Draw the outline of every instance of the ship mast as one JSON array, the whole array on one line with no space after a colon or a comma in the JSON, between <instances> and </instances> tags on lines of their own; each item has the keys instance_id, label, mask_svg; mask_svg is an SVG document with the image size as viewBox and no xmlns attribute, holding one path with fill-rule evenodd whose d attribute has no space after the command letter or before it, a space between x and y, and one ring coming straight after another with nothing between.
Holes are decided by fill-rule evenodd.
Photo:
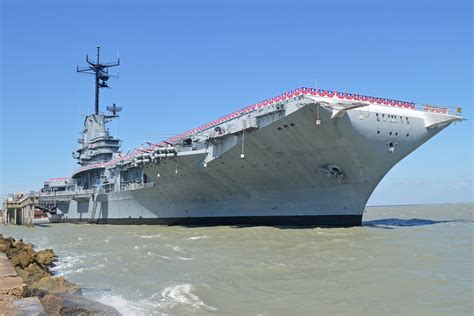
<instances>
[{"instance_id":1,"label":"ship mast","mask_svg":"<svg viewBox=\"0 0 474 316\"><path fill-rule=\"evenodd\" d=\"M80 68L77 66L76 72L88 74L95 75L95 114L98 115L99 113L99 93L101 88L109 88L107 81L111 78L118 78L118 76L110 75L107 68L115 67L120 65L120 58L118 58L116 62L104 63L100 63L100 48L101 47L97 46L97 58L96 62L90 61L88 55L86 55L86 62L90 65L85 67Z\"/></svg>"},{"instance_id":2,"label":"ship mast","mask_svg":"<svg viewBox=\"0 0 474 316\"><path fill-rule=\"evenodd\" d=\"M77 67L77 72L95 76L95 110L94 114L87 115L84 121L84 127L82 132L82 136L78 141L80 145L78 149L73 154L73 158L77 159L79 164L83 166L86 165L109 161L115 157L119 152L121 141L111 136L106 125L114 118L118 118L118 113L122 110L122 106L116 106L115 103L111 106L107 106L107 110L112 114L108 115L99 112L99 98L100 88L109 88L107 81L111 78L117 78L119 77L109 74L109 68L120 65L120 58L116 62L106 63L100 62L100 47L97 47L97 57L96 61L91 61L87 55L86 60L88 66L81 68Z\"/></svg>"}]
</instances>

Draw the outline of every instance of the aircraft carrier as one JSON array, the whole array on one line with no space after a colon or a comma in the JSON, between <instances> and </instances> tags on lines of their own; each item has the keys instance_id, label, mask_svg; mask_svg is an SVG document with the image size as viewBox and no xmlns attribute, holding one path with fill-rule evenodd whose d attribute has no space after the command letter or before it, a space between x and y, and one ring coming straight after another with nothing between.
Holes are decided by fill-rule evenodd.
<instances>
[{"instance_id":1,"label":"aircraft carrier","mask_svg":"<svg viewBox=\"0 0 474 316\"><path fill-rule=\"evenodd\" d=\"M111 78L108 69L121 63L101 63L98 48L96 60L92 61L87 57L88 66L76 70L95 76L95 112L85 117L79 148L72 154L80 166L70 177L49 179L37 194L38 206L50 212L52 222L85 222L105 224L226 225L288 225L353 226L360 225L367 201L378 184L395 164L452 123L462 120L461 109L429 105L369 96L310 88L300 88L256 103L156 144L141 146L126 155L120 152L121 141L110 135L106 124L116 118L122 108L115 105L107 107L108 115L99 111L99 90L108 86L107 81Z\"/></svg>"}]
</instances>

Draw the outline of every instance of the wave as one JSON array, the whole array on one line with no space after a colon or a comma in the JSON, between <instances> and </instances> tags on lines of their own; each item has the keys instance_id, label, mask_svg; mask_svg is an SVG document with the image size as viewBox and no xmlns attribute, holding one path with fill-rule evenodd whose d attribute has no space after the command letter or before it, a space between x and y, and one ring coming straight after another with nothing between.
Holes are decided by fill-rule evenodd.
<instances>
[{"instance_id":1,"label":"wave","mask_svg":"<svg viewBox=\"0 0 474 316\"><path fill-rule=\"evenodd\" d=\"M176 245L168 244L164 245L168 248L172 249L173 251L178 252L185 253L184 249Z\"/></svg>"},{"instance_id":2,"label":"wave","mask_svg":"<svg viewBox=\"0 0 474 316\"><path fill-rule=\"evenodd\" d=\"M207 239L208 237L207 235L203 235L201 236L193 236L186 239L189 240L196 240L203 239Z\"/></svg>"},{"instance_id":3,"label":"wave","mask_svg":"<svg viewBox=\"0 0 474 316\"><path fill-rule=\"evenodd\" d=\"M133 301L128 300L119 295L107 294L101 294L101 295L90 297L89 298L99 302L103 304L108 305L113 307L122 314L125 315L135 316L136 315L144 315L149 314L150 311L147 311L144 307L137 303Z\"/></svg>"},{"instance_id":4,"label":"wave","mask_svg":"<svg viewBox=\"0 0 474 316\"><path fill-rule=\"evenodd\" d=\"M177 257L177 259L181 260L190 261L188 260L192 260L195 258L183 257Z\"/></svg>"},{"instance_id":5,"label":"wave","mask_svg":"<svg viewBox=\"0 0 474 316\"><path fill-rule=\"evenodd\" d=\"M138 236L139 238L148 239L160 238L163 235L159 234L155 234L157 235L140 235Z\"/></svg>"},{"instance_id":6,"label":"wave","mask_svg":"<svg viewBox=\"0 0 474 316\"><path fill-rule=\"evenodd\" d=\"M87 271L93 271L100 270L106 267L105 266L104 264L97 264L95 265L83 267L85 266L83 266L75 270L70 271L69 273L81 273Z\"/></svg>"},{"instance_id":7,"label":"wave","mask_svg":"<svg viewBox=\"0 0 474 316\"><path fill-rule=\"evenodd\" d=\"M181 247L177 246L174 246L170 245L170 247L171 247L173 251L180 252L184 252L184 251Z\"/></svg>"},{"instance_id":8,"label":"wave","mask_svg":"<svg viewBox=\"0 0 474 316\"><path fill-rule=\"evenodd\" d=\"M51 272L56 275L63 276L74 272L77 271L77 267L81 265L85 260L88 257L84 255L77 255L75 256L71 256L61 257L55 262L55 266L51 268L50 269Z\"/></svg>"},{"instance_id":9,"label":"wave","mask_svg":"<svg viewBox=\"0 0 474 316\"><path fill-rule=\"evenodd\" d=\"M157 256L163 259L172 259L172 258L167 256L161 255Z\"/></svg>"},{"instance_id":10,"label":"wave","mask_svg":"<svg viewBox=\"0 0 474 316\"><path fill-rule=\"evenodd\" d=\"M99 254L94 253L90 253L87 255L71 255L63 257L59 257L57 261L55 261L55 266L49 269L55 275L64 276L76 273L82 273L88 271L96 271L105 268L106 264L108 260L105 256L103 262L99 262L93 259Z\"/></svg>"},{"instance_id":11,"label":"wave","mask_svg":"<svg viewBox=\"0 0 474 316\"><path fill-rule=\"evenodd\" d=\"M169 309L182 308L194 311L200 310L211 311L216 311L218 308L205 304L193 291L195 290L193 285L188 283L184 283L182 284L178 284L173 286L169 286L160 292L161 298L156 305L162 308Z\"/></svg>"},{"instance_id":12,"label":"wave","mask_svg":"<svg viewBox=\"0 0 474 316\"><path fill-rule=\"evenodd\" d=\"M171 257L163 255L148 254L150 255L148 256L156 256L162 259L169 260L179 260L188 261L193 260L196 258L188 257L181 257L179 256L175 257Z\"/></svg>"}]
</instances>

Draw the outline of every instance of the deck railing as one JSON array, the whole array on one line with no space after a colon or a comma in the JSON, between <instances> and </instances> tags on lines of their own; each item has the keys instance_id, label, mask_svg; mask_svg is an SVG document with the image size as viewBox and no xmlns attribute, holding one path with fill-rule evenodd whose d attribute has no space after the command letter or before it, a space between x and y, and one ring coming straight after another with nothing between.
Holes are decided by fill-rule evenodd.
<instances>
[{"instance_id":1,"label":"deck railing","mask_svg":"<svg viewBox=\"0 0 474 316\"><path fill-rule=\"evenodd\" d=\"M449 115L454 115L461 116L461 108L445 107L420 104L411 102L361 95L335 91L310 88L303 87L289 92L284 93L275 97L261 101L245 107L232 113L190 130L168 139L164 142L155 145L155 147L164 145L167 143L172 143L204 130L212 128L222 123L264 107L268 107L277 103L305 95L318 96L328 98L335 98L341 100L365 102L378 105L431 112Z\"/></svg>"},{"instance_id":2,"label":"deck railing","mask_svg":"<svg viewBox=\"0 0 474 316\"><path fill-rule=\"evenodd\" d=\"M80 189L82 190L68 191L62 191L42 192L35 192L35 196L38 197L59 197L71 195L90 195L92 194L96 191L92 189L86 189L88 190Z\"/></svg>"}]
</instances>

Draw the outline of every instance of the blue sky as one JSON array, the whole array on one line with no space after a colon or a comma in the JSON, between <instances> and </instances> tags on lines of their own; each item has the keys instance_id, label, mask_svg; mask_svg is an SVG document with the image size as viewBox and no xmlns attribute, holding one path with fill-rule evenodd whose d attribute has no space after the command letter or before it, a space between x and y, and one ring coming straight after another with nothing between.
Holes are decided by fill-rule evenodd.
<instances>
[{"instance_id":1,"label":"blue sky","mask_svg":"<svg viewBox=\"0 0 474 316\"><path fill-rule=\"evenodd\" d=\"M119 54L121 59L120 79L110 82L112 89L102 92L102 108L114 102L124 107L121 118L110 127L113 134L123 139L124 151L146 141L160 141L160 134L176 134L255 102L301 86L322 88L410 101L461 106L467 121L450 127L424 145L392 169L373 194L368 204L395 204L473 201L473 158L472 107L473 96L472 1L203 1L198 4L193 1L24 1L2 0L1 5L1 92L0 194L38 189L50 177L69 176L77 166L70 154L76 147L84 115L93 111L93 79L75 73L76 64L83 65L86 54L94 55L96 46L101 45L103 59L112 60Z\"/></svg>"}]
</instances>

